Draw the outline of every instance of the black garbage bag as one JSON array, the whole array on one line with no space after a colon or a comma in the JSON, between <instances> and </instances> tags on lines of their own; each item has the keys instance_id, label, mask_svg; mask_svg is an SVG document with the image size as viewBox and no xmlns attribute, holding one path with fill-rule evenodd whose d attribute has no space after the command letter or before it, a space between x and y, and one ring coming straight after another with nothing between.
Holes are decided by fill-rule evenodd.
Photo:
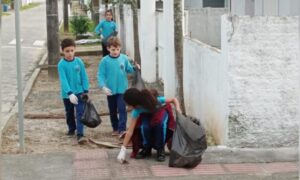
<instances>
[{"instance_id":1,"label":"black garbage bag","mask_svg":"<svg viewBox=\"0 0 300 180\"><path fill-rule=\"evenodd\" d=\"M137 88L137 89L142 90L146 88L145 84L141 76L141 74L140 70L136 69L136 73L135 71L132 83L132 87Z\"/></svg>"},{"instance_id":2,"label":"black garbage bag","mask_svg":"<svg viewBox=\"0 0 300 180\"><path fill-rule=\"evenodd\" d=\"M87 100L86 102L85 100L84 112L81 119L81 123L90 128L94 128L98 126L102 121L96 110L95 106L91 103L93 102Z\"/></svg>"},{"instance_id":3,"label":"black garbage bag","mask_svg":"<svg viewBox=\"0 0 300 180\"><path fill-rule=\"evenodd\" d=\"M177 112L176 119L176 126L175 131L173 135L171 153L170 151L169 167L176 167L193 168L197 166L202 160L202 155L207 148L207 143L206 138L205 131L198 120L194 118L187 117Z\"/></svg>"}]
</instances>

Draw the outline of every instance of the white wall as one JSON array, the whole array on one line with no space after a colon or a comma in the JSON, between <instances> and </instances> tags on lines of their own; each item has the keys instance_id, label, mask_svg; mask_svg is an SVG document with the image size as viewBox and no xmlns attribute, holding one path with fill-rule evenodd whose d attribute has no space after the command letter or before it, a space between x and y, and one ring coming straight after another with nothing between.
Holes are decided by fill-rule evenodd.
<instances>
[{"instance_id":1,"label":"white wall","mask_svg":"<svg viewBox=\"0 0 300 180\"><path fill-rule=\"evenodd\" d=\"M164 21L164 25L163 30L164 28L164 46L165 44L164 53L164 63L163 67L166 74L166 76L164 80L164 95L168 97L175 97L176 93L176 86L177 88L175 77L176 79L175 66L175 61L174 32L174 21L173 4L173 0L165 0L164 3L164 17L163 15Z\"/></svg>"},{"instance_id":2,"label":"white wall","mask_svg":"<svg viewBox=\"0 0 300 180\"><path fill-rule=\"evenodd\" d=\"M300 1L298 0L279 0L279 15L283 16L285 15L298 16L300 11Z\"/></svg>"},{"instance_id":3,"label":"white wall","mask_svg":"<svg viewBox=\"0 0 300 180\"><path fill-rule=\"evenodd\" d=\"M202 8L200 9L192 9L188 11L188 30L187 35L194 39L197 39L203 42L212 46L220 48L221 44L221 15L228 13L228 10L224 8Z\"/></svg>"},{"instance_id":4,"label":"white wall","mask_svg":"<svg viewBox=\"0 0 300 180\"><path fill-rule=\"evenodd\" d=\"M140 23L140 30L141 34L140 39L140 48L142 49L141 54L142 78L147 82L151 83L156 81L156 22L155 5L156 5L155 1L143 0L140 1L141 6L140 15L141 19L143 19Z\"/></svg>"},{"instance_id":5,"label":"white wall","mask_svg":"<svg viewBox=\"0 0 300 180\"><path fill-rule=\"evenodd\" d=\"M222 56L220 50L207 45L197 40L192 40L186 37L184 40L184 68L183 72L184 76L184 91L185 105L188 115L190 115L199 118L204 125L208 134L212 135L215 141L219 144L225 144L227 137L227 132L228 108L227 103L228 93L227 69L226 62Z\"/></svg>"},{"instance_id":6,"label":"white wall","mask_svg":"<svg viewBox=\"0 0 300 180\"><path fill-rule=\"evenodd\" d=\"M184 0L185 5L184 3L185 10L186 9L201 8L203 8L203 0Z\"/></svg>"},{"instance_id":7,"label":"white wall","mask_svg":"<svg viewBox=\"0 0 300 180\"><path fill-rule=\"evenodd\" d=\"M164 50L165 46L164 35L164 13L162 12L158 12L157 15L157 21L158 27L157 25L158 31L158 44L157 42L158 48L158 78L163 82L166 76L166 74L164 70Z\"/></svg>"},{"instance_id":8,"label":"white wall","mask_svg":"<svg viewBox=\"0 0 300 180\"><path fill-rule=\"evenodd\" d=\"M124 17L125 21L124 25L125 29L124 28L125 32L126 52L129 56L133 58L134 56L134 42L133 25L133 20L131 6L129 5L125 5L124 8Z\"/></svg>"},{"instance_id":9,"label":"white wall","mask_svg":"<svg viewBox=\"0 0 300 180\"><path fill-rule=\"evenodd\" d=\"M225 40L221 50L229 54L223 56L228 60L229 100L229 145L234 146L255 146L259 147L288 146L297 144L298 127L297 110L299 94L299 87L298 83L299 71L298 67L299 63L299 51L298 18L294 17L235 17L231 20L223 17L224 24L223 28L225 36Z\"/></svg>"},{"instance_id":10,"label":"white wall","mask_svg":"<svg viewBox=\"0 0 300 180\"><path fill-rule=\"evenodd\" d=\"M232 0L232 6L231 4L232 9L231 11L233 15L244 15L271 16L298 16L300 9L299 2L300 4L299 0Z\"/></svg>"}]
</instances>

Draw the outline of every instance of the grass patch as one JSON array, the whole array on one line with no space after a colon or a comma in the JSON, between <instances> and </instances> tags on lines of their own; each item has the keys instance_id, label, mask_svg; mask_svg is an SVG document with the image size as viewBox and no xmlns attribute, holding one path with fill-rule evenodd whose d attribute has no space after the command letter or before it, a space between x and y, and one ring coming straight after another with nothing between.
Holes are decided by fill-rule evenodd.
<instances>
[{"instance_id":1,"label":"grass patch","mask_svg":"<svg viewBox=\"0 0 300 180\"><path fill-rule=\"evenodd\" d=\"M1 16L8 16L12 14L6 12L2 12Z\"/></svg>"},{"instance_id":2,"label":"grass patch","mask_svg":"<svg viewBox=\"0 0 300 180\"><path fill-rule=\"evenodd\" d=\"M36 7L40 5L40 3L30 3L21 7L21 11L29 9Z\"/></svg>"}]
</instances>

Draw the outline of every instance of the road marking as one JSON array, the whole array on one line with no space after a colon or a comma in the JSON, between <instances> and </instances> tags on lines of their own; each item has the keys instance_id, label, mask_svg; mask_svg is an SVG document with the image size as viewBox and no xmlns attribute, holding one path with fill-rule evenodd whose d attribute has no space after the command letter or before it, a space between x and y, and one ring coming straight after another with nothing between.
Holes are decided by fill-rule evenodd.
<instances>
[{"instance_id":1,"label":"road marking","mask_svg":"<svg viewBox=\"0 0 300 180\"><path fill-rule=\"evenodd\" d=\"M11 45L16 45L16 39L14 39L8 43ZM23 39L20 39L21 42L23 42Z\"/></svg>"},{"instance_id":2,"label":"road marking","mask_svg":"<svg viewBox=\"0 0 300 180\"><path fill-rule=\"evenodd\" d=\"M44 46L45 42L46 41L40 40L36 40L35 42L34 40L33 46Z\"/></svg>"}]
</instances>

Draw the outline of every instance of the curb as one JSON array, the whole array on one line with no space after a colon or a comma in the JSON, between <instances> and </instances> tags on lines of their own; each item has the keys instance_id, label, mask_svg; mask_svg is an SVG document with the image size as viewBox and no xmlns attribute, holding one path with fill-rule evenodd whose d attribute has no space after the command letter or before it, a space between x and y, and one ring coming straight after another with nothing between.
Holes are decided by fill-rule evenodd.
<instances>
[{"instance_id":1,"label":"curb","mask_svg":"<svg viewBox=\"0 0 300 180\"><path fill-rule=\"evenodd\" d=\"M3 120L2 125L0 128L0 151L2 148L2 134L7 128L12 121L12 120L17 118L18 106L18 102L16 102L12 109L7 115L3 117L2 122ZM39 68L39 66L36 67L38 68L36 68L27 82L25 87L23 90L23 104L27 98L28 97L35 82L41 70L41 68ZM39 65L41 65L45 63L46 62L48 53L46 51L42 57L38 65Z\"/></svg>"},{"instance_id":2,"label":"curb","mask_svg":"<svg viewBox=\"0 0 300 180\"><path fill-rule=\"evenodd\" d=\"M214 164L218 163L222 164L223 163L258 163L281 162L294 162L298 161L299 156L298 147L292 147L270 148L232 148L224 146L217 146L213 147L209 147L205 152L203 156L203 163L210 163Z\"/></svg>"}]
</instances>

